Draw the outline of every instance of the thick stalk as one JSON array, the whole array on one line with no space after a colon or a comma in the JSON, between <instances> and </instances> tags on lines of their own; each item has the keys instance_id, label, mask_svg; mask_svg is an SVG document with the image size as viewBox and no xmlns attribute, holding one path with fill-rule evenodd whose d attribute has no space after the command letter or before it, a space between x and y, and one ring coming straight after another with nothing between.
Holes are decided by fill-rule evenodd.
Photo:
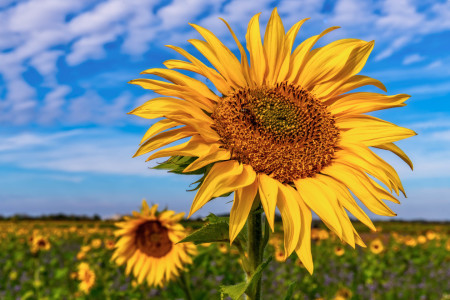
<instances>
[{"instance_id":1,"label":"thick stalk","mask_svg":"<svg viewBox=\"0 0 450 300\"><path fill-rule=\"evenodd\" d=\"M254 204L250 213L247 221L248 231L248 258L250 266L251 275L253 275L258 266L262 263L263 257L262 248L261 246L263 238L262 237L262 215L259 195L258 192L255 198ZM250 300L261 300L261 279L254 284L252 289L249 291L248 296Z\"/></svg>"}]
</instances>

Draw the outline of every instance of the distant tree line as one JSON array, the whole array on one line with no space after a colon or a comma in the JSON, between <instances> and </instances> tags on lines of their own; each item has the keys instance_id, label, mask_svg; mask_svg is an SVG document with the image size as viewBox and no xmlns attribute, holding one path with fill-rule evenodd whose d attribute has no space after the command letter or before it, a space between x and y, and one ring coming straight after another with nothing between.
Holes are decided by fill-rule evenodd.
<instances>
[{"instance_id":1,"label":"distant tree line","mask_svg":"<svg viewBox=\"0 0 450 300\"><path fill-rule=\"evenodd\" d=\"M69 214L71 215L60 213L56 214L52 214L36 216L32 216L25 214L15 214L11 216L4 216L0 215L0 220L11 220L15 221L24 220L57 220L55 221L62 220L85 221L96 221L101 220L101 217L97 214L92 215L94 216L80 215Z\"/></svg>"}]
</instances>

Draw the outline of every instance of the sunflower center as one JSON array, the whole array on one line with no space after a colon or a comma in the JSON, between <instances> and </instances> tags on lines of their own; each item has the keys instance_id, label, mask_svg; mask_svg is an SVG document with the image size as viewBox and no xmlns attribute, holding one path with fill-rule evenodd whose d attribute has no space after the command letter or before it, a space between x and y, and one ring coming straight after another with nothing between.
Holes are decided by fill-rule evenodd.
<instances>
[{"instance_id":1,"label":"sunflower center","mask_svg":"<svg viewBox=\"0 0 450 300\"><path fill-rule=\"evenodd\" d=\"M172 243L168 235L168 229L162 225L159 221L147 221L139 226L136 231L136 237L135 239L136 245L141 251L149 256L155 257L159 258L164 256L169 253L172 248Z\"/></svg>"},{"instance_id":2,"label":"sunflower center","mask_svg":"<svg viewBox=\"0 0 450 300\"><path fill-rule=\"evenodd\" d=\"M233 158L243 163L251 165L256 172L269 175L283 183L290 183L301 178L312 177L331 162L339 136L339 130L335 125L335 121L323 103L306 90L298 86L282 82L273 87L246 88L224 97L217 105L211 117L214 121L214 128L220 136L223 147L231 151Z\"/></svg>"}]
</instances>

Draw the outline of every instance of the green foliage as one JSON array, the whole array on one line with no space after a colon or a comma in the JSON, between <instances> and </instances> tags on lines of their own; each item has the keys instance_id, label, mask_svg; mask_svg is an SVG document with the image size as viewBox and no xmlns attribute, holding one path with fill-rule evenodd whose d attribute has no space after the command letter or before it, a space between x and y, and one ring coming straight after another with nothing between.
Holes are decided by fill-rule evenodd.
<instances>
[{"instance_id":1,"label":"green foliage","mask_svg":"<svg viewBox=\"0 0 450 300\"><path fill-rule=\"evenodd\" d=\"M208 223L199 229L195 231L179 242L191 242L197 244L217 242L229 242L229 217L219 217L211 213L206 219ZM236 243L240 243L240 245L246 245L246 228L244 228L238 235L235 241Z\"/></svg>"},{"instance_id":2,"label":"green foliage","mask_svg":"<svg viewBox=\"0 0 450 300\"><path fill-rule=\"evenodd\" d=\"M152 169L159 169L168 170L169 173L173 173L185 175L202 175L202 177L190 185L197 184L194 188L186 191L194 191L198 189L201 185L208 174L214 163L212 163L201 168L200 169L188 172L183 172L189 165L199 158L197 157L177 156L173 156L164 162L157 165ZM218 197L225 197L229 196L232 192L230 192L220 196Z\"/></svg>"},{"instance_id":3,"label":"green foliage","mask_svg":"<svg viewBox=\"0 0 450 300\"><path fill-rule=\"evenodd\" d=\"M234 300L239 300L243 294L251 288L253 284L254 284L260 279L262 275L262 271L264 270L272 259L272 257L269 257L266 261L260 264L252 275L248 280L249 281L239 283L235 285L225 286L221 286L222 298L224 294L228 295Z\"/></svg>"},{"instance_id":4,"label":"green foliage","mask_svg":"<svg viewBox=\"0 0 450 300\"><path fill-rule=\"evenodd\" d=\"M294 289L297 283L298 282L294 281L290 283L287 291L284 300L291 300L293 295Z\"/></svg>"},{"instance_id":5,"label":"green foliage","mask_svg":"<svg viewBox=\"0 0 450 300\"><path fill-rule=\"evenodd\" d=\"M450 224L433 224L380 222L375 224L383 229L376 233L362 232L361 237L370 248L371 239L380 238L383 242L385 250L379 254L372 253L369 248L343 246L337 237L331 235L329 239L312 241L312 253L314 260L314 275L309 275L305 268L297 264L298 258L294 254L284 262L272 261L262 273L262 299L284 299L288 296L293 300L314 299L318 298L333 299L342 287L353 292L352 300L449 299L448 275L450 264L447 242L450 238ZM125 276L125 265L118 266L110 260L113 251L103 247L90 249L84 258L76 258L82 246L90 245L93 239L113 239L113 222L99 221L0 221L0 299L46 299L50 300L69 299L85 300L94 299L150 299L155 300L186 299L178 280L174 280L164 287L153 288L145 284L135 285L133 276ZM224 242L198 246L198 255L193 258L193 264L187 266L191 280L193 299L198 300L220 299L222 291L219 286L232 286L245 280L245 275L238 260L240 256L234 247ZM89 263L96 275L96 281L89 295L79 294L79 280L72 276L81 262ZM50 250L35 255L31 253L28 240L34 230L48 235L51 246ZM393 237L391 232L395 231L400 237L425 235L428 230L434 230L440 237L415 246L408 246ZM275 223L278 244L270 242L266 248L265 256L274 255L275 246L281 247L282 236L281 223ZM227 218L211 215L207 219L207 223L227 223ZM345 247L345 253L338 257L334 251L336 246ZM234 295L243 290L239 284L235 290L225 289ZM187 222L183 223L187 228L193 224L204 226L204 222ZM72 227L77 229L68 231Z\"/></svg>"}]
</instances>

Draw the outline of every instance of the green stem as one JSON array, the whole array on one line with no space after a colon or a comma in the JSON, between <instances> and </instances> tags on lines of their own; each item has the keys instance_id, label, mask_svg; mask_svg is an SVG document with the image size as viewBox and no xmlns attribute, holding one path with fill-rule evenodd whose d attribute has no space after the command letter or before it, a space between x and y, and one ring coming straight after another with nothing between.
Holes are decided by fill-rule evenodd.
<instances>
[{"instance_id":1,"label":"green stem","mask_svg":"<svg viewBox=\"0 0 450 300\"><path fill-rule=\"evenodd\" d=\"M183 271L180 277L181 284L187 300L194 300L192 293L191 286L190 277L187 271L184 272Z\"/></svg>"},{"instance_id":2,"label":"green stem","mask_svg":"<svg viewBox=\"0 0 450 300\"><path fill-rule=\"evenodd\" d=\"M250 276L253 275L258 266L262 263L263 257L263 247L261 246L263 241L262 236L262 216L260 200L259 194L257 194L254 201L254 204L250 213L247 221L248 231L248 258L250 266ZM250 300L261 300L261 279L256 282L248 292L248 296Z\"/></svg>"}]
</instances>

